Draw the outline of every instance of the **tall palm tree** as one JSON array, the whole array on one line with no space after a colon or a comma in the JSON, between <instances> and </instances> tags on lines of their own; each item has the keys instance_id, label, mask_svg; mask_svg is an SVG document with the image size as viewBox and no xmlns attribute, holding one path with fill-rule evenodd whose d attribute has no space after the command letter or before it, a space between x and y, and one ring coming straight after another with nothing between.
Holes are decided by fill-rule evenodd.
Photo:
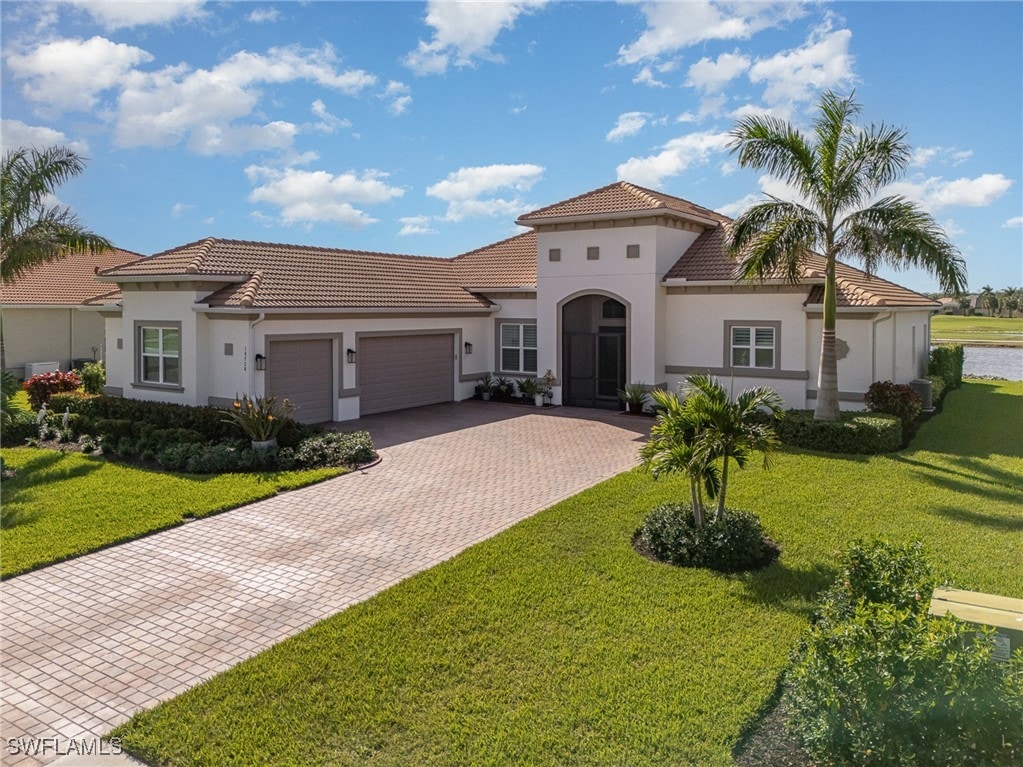
<instances>
[{"instance_id":1,"label":"tall palm tree","mask_svg":"<svg viewBox=\"0 0 1023 767\"><path fill-rule=\"evenodd\" d=\"M696 438L693 445L694 460L697 465L721 459L720 484L717 494L716 521L724 514L730 462L734 461L742 470L756 451L762 453L765 469L779 441L773 427L764 416L765 411L779 418L783 413L784 402L774 390L766 387L756 387L744 390L732 402L724 386L711 376L690 374L683 385L683 393L697 425Z\"/></svg>"},{"instance_id":2,"label":"tall palm tree","mask_svg":"<svg viewBox=\"0 0 1023 767\"><path fill-rule=\"evenodd\" d=\"M67 206L50 204L50 199L57 187L82 173L85 167L84 160L69 148L54 147L47 149L21 148L5 152L0 170L0 280L8 282L38 264L58 259L73 253L102 251L113 247L108 240L86 229Z\"/></svg>"},{"instance_id":3,"label":"tall palm tree","mask_svg":"<svg viewBox=\"0 0 1023 767\"><path fill-rule=\"evenodd\" d=\"M873 200L889 184L902 175L911 157L904 130L881 125L858 127L852 122L861 109L852 96L842 97L828 91L821 97L812 135L806 135L788 122L769 116L745 116L732 129L730 148L741 166L762 170L790 184L802 199L790 201L772 197L747 209L730 227L730 251L740 262L741 279L761 279L779 272L795 283L799 278L804 259L809 251L821 252L825 260L822 340L815 419L824 420L839 419L836 343L836 261L839 257L857 259L869 275L882 265L924 268L936 275L943 291L959 296L966 286L966 268L963 258L931 216L901 196L891 195Z\"/></svg>"},{"instance_id":4,"label":"tall palm tree","mask_svg":"<svg viewBox=\"0 0 1023 767\"><path fill-rule=\"evenodd\" d=\"M989 311L989 316L994 317L998 304L998 298L995 292L989 284L982 287L980 295L980 303Z\"/></svg>"},{"instance_id":5,"label":"tall palm tree","mask_svg":"<svg viewBox=\"0 0 1023 767\"><path fill-rule=\"evenodd\" d=\"M103 251L113 247L108 240L86 229L67 206L51 204L51 197L58 186L82 173L85 167L84 160L68 148L54 147L48 149L20 148L6 152L0 165L0 283L8 283L37 265L58 259L74 253ZM5 356L2 323L0 319L0 370L5 370Z\"/></svg>"}]
</instances>

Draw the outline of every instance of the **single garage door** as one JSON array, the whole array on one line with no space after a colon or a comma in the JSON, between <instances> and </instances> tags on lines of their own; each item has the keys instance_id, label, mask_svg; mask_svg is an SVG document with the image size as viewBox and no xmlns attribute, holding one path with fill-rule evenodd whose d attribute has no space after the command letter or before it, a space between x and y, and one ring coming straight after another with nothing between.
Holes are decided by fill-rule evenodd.
<instances>
[{"instance_id":1,"label":"single garage door","mask_svg":"<svg viewBox=\"0 0 1023 767\"><path fill-rule=\"evenodd\" d=\"M280 399L287 399L295 406L294 419L307 423L319 423L333 420L334 399L332 343L330 339L269 341L267 357L267 393L275 395Z\"/></svg>"},{"instance_id":2,"label":"single garage door","mask_svg":"<svg viewBox=\"0 0 1023 767\"><path fill-rule=\"evenodd\" d=\"M454 400L454 340L451 334L367 337L360 338L358 352L360 403L360 415L366 415L450 401Z\"/></svg>"}]
</instances>

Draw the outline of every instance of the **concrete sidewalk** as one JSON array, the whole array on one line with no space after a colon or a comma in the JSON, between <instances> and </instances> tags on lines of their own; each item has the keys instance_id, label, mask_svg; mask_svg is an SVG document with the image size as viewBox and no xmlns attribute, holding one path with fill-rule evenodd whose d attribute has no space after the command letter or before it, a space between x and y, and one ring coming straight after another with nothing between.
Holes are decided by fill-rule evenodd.
<instances>
[{"instance_id":1,"label":"concrete sidewalk","mask_svg":"<svg viewBox=\"0 0 1023 767\"><path fill-rule=\"evenodd\" d=\"M521 406L468 401L370 417L344 427L370 430L383 458L380 465L14 578L2 583L2 705L3 764L134 765L127 757L61 757L55 751L82 750L137 712L169 698L333 614L455 554L558 501L636 464L639 446L652 421L572 407L537 410ZM47 754L25 755L26 737L59 739Z\"/></svg>"}]
</instances>

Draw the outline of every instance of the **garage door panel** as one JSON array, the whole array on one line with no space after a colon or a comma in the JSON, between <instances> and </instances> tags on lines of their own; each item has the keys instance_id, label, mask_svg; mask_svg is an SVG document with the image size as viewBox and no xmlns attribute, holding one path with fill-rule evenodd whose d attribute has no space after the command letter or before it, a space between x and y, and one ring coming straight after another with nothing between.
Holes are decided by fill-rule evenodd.
<instances>
[{"instance_id":1,"label":"garage door panel","mask_svg":"<svg viewBox=\"0 0 1023 767\"><path fill-rule=\"evenodd\" d=\"M364 415L451 401L454 399L454 340L451 334L368 337L360 338L358 354L359 364L360 413Z\"/></svg>"},{"instance_id":2,"label":"garage door panel","mask_svg":"<svg viewBox=\"0 0 1023 767\"><path fill-rule=\"evenodd\" d=\"M268 342L267 384L266 391L282 399L286 398L295 406L294 419L307 423L318 423L332 420L334 399L333 372L333 345L330 339L293 341L282 340Z\"/></svg>"}]
</instances>

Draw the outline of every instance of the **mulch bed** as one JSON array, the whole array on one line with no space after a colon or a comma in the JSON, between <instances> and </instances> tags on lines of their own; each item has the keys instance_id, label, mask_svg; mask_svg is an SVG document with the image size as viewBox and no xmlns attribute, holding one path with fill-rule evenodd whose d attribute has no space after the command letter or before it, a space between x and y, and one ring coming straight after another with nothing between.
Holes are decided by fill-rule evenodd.
<instances>
[{"instance_id":1,"label":"mulch bed","mask_svg":"<svg viewBox=\"0 0 1023 767\"><path fill-rule=\"evenodd\" d=\"M787 711L780 701L760 719L756 726L740 743L733 755L737 767L816 767L816 763L806 754L795 737L786 728Z\"/></svg>"}]
</instances>

